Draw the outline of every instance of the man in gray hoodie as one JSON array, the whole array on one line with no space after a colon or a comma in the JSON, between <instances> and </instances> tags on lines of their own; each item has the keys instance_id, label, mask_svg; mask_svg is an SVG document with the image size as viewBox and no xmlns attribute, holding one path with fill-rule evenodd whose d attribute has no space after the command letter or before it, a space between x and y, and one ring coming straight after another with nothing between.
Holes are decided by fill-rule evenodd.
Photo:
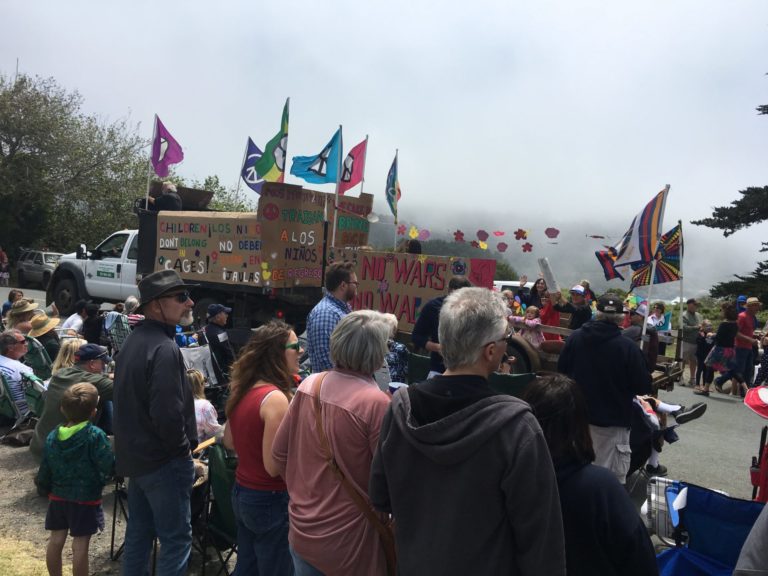
<instances>
[{"instance_id":1,"label":"man in gray hoodie","mask_svg":"<svg viewBox=\"0 0 768 576\"><path fill-rule=\"evenodd\" d=\"M420 384L398 390L384 418L370 476L369 496L375 508L392 514L395 518L399 575L423 574L462 575L470 574L544 575L565 575L563 528L555 475L545 439L528 405L515 397L496 394L486 382L502 361L509 333L505 306L500 295L483 288L462 288L446 298L439 316L439 338L447 372Z\"/></svg>"}]
</instances>

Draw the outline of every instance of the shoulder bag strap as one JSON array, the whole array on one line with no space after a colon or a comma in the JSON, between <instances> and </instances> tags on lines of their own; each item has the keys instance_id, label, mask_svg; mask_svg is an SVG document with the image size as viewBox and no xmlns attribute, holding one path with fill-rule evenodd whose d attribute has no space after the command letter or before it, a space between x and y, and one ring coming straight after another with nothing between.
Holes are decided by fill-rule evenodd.
<instances>
[{"instance_id":1,"label":"shoulder bag strap","mask_svg":"<svg viewBox=\"0 0 768 576\"><path fill-rule=\"evenodd\" d=\"M390 574L394 574L394 538L391 525L385 524L376 514L367 500L350 482L339 467L331 452L329 442L323 427L323 421L321 409L320 394L322 383L328 372L323 372L314 381L312 387L316 427L320 446L321 453L327 464L358 508L375 528L379 534L383 544Z\"/></svg>"}]
</instances>

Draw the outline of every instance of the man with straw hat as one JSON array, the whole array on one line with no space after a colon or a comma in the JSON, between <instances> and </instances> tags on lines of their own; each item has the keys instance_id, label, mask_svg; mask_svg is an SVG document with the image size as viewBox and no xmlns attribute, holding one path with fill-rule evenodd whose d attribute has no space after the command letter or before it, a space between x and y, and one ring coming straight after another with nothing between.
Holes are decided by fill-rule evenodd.
<instances>
[{"instance_id":1,"label":"man with straw hat","mask_svg":"<svg viewBox=\"0 0 768 576\"><path fill-rule=\"evenodd\" d=\"M58 335L54 329L60 324L60 318L50 318L44 314L37 314L30 320L31 328L28 335L38 340L42 345L48 354L49 357L53 362L58 354L60 347L60 341Z\"/></svg>"},{"instance_id":2,"label":"man with straw hat","mask_svg":"<svg viewBox=\"0 0 768 576\"><path fill-rule=\"evenodd\" d=\"M116 360L114 410L116 473L120 476L129 477L128 498L130 513L126 531L123 567L123 574L145 574L148 568L153 539L156 535L161 545L156 567L159 574L170 576L185 574L191 550L192 538L190 502L194 473L191 451L198 445L193 393L186 380L186 370L181 353L174 340L176 325L191 316L194 305L189 291L193 286L185 283L175 270L162 270L148 275L139 283L140 303L139 311L146 317L128 336Z\"/></svg>"}]
</instances>

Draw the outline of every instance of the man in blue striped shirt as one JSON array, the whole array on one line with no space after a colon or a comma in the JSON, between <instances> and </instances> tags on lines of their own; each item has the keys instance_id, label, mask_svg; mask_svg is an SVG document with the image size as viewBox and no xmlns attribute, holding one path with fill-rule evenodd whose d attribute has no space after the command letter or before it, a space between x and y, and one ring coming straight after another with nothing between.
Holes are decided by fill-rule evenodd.
<instances>
[{"instance_id":1,"label":"man in blue striped shirt","mask_svg":"<svg viewBox=\"0 0 768 576\"><path fill-rule=\"evenodd\" d=\"M333 366L330 355L330 337L338 322L352 310L348 303L356 294L359 283L353 269L354 265L351 261L331 264L327 269L325 275L325 296L312 310L307 319L307 339L312 372L315 373L330 370Z\"/></svg>"}]
</instances>

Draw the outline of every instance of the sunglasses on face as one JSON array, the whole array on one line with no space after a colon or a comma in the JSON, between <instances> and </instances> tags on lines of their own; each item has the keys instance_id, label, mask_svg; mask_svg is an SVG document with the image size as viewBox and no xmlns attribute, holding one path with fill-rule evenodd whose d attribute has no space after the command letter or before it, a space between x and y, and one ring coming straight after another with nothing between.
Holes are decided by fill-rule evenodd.
<instances>
[{"instance_id":1,"label":"sunglasses on face","mask_svg":"<svg viewBox=\"0 0 768 576\"><path fill-rule=\"evenodd\" d=\"M163 296L163 298L173 298L179 303L183 303L187 302L190 298L190 291L185 291L183 292L176 293Z\"/></svg>"},{"instance_id":2,"label":"sunglasses on face","mask_svg":"<svg viewBox=\"0 0 768 576\"><path fill-rule=\"evenodd\" d=\"M293 343L285 345L285 349L292 349L296 351L300 351L302 347L299 341Z\"/></svg>"}]
</instances>

